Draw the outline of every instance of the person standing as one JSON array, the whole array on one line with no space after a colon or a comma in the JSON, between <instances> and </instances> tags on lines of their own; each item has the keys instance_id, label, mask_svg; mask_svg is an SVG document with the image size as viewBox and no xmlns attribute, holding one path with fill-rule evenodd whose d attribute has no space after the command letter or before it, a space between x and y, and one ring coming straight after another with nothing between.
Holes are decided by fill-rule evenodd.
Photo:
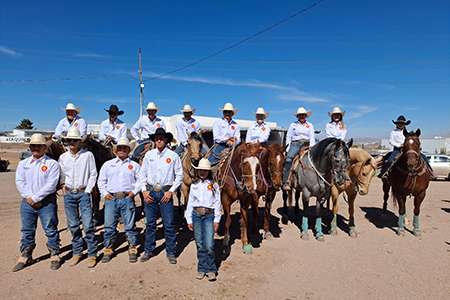
<instances>
[{"instance_id":1,"label":"person standing","mask_svg":"<svg viewBox=\"0 0 450 300\"><path fill-rule=\"evenodd\" d=\"M213 134L214 144L211 149L212 149L209 157L209 161L214 164L218 161L220 157L220 153L225 149L230 147L237 146L241 142L240 131L240 126L231 118L238 112L238 108L234 109L233 105L230 103L226 103L223 109L218 108L223 112L223 118L220 119L214 122L213 127Z\"/></svg>"},{"instance_id":2,"label":"person standing","mask_svg":"<svg viewBox=\"0 0 450 300\"><path fill-rule=\"evenodd\" d=\"M81 108L76 106L71 103L66 104L66 109L61 108L66 114L66 118L63 118L58 124L55 130L53 137L58 139L61 138L61 134L67 132L71 128L77 128L80 132L80 136L85 136L87 132L87 125L85 120L78 115L81 113Z\"/></svg>"},{"instance_id":3,"label":"person standing","mask_svg":"<svg viewBox=\"0 0 450 300\"><path fill-rule=\"evenodd\" d=\"M40 219L44 231L47 237L47 248L51 256L51 269L55 270L59 269L61 264L59 256L60 252L60 238L57 226L58 226L56 191L60 174L60 169L58 163L45 154L52 141L46 142L43 134L33 134L30 141L29 146L32 156L19 162L16 173L15 183L18 190L23 198L20 208L20 215L22 226L22 237L20 247L21 256L12 270L14 272L21 270L29 265L33 262L32 253L36 246L35 239L38 218Z\"/></svg>"},{"instance_id":4,"label":"person standing","mask_svg":"<svg viewBox=\"0 0 450 300\"><path fill-rule=\"evenodd\" d=\"M118 218L122 217L125 228L126 239L129 246L129 262L137 262L137 234L135 222L135 206L134 197L140 190L138 181L137 181L140 168L139 164L131 160L128 156L131 150L128 138L122 136L118 141L116 148L117 157L106 162L102 167L99 174L98 185L101 195L105 200L104 247L105 245L104 255L101 261L104 263L110 262L113 251L113 247L116 239Z\"/></svg>"},{"instance_id":5,"label":"person standing","mask_svg":"<svg viewBox=\"0 0 450 300\"><path fill-rule=\"evenodd\" d=\"M80 221L82 221L85 239L88 249L88 268L92 268L96 266L97 252L97 243L95 237L95 232L93 222L93 217L90 194L96 182L97 176L97 171L93 154L85 149L81 149L81 137L78 128L70 128L65 139L69 147L69 151L62 154L59 159L59 164L61 168L61 173L60 180L64 197L64 206L69 229L72 235L72 244L73 256L69 263L70 267L78 264L82 257L83 251L83 241L82 232L80 226Z\"/></svg>"},{"instance_id":6,"label":"person standing","mask_svg":"<svg viewBox=\"0 0 450 300\"><path fill-rule=\"evenodd\" d=\"M140 188L143 194L146 220L144 255L140 259L141 262L146 262L153 256L156 244L156 224L158 207L159 207L163 221L165 232L166 253L168 259L171 264L176 264L176 230L174 220L174 211L172 195L182 182L183 178L183 171L180 157L173 151L165 146L173 140L173 135L162 128L158 128L150 137L155 144L156 148L146 153L139 174L139 180Z\"/></svg>"},{"instance_id":7,"label":"person standing","mask_svg":"<svg viewBox=\"0 0 450 300\"><path fill-rule=\"evenodd\" d=\"M200 124L197 120L192 117L196 110L192 109L190 105L185 105L183 110L180 109L184 116L183 118L179 119L176 123L178 138L180 144L175 151L179 155L183 152L187 144L188 138L187 131L191 133L194 132L199 133L200 129L201 129Z\"/></svg>"},{"instance_id":8,"label":"person standing","mask_svg":"<svg viewBox=\"0 0 450 300\"><path fill-rule=\"evenodd\" d=\"M252 125L248 129L246 137L246 143L256 143L259 141L261 145L266 146L270 135L270 127L263 121L269 116L269 112L265 112L265 110L261 107L257 109L256 113L252 113L255 115L257 121Z\"/></svg>"},{"instance_id":9,"label":"person standing","mask_svg":"<svg viewBox=\"0 0 450 300\"><path fill-rule=\"evenodd\" d=\"M344 140L346 136L347 130L347 126L344 124L343 119L344 114L345 116L345 111L341 111L339 107L334 107L336 108L333 108L332 112L328 112L328 114L331 118L330 122L326 124L326 136L327 138L332 137Z\"/></svg>"},{"instance_id":10,"label":"person standing","mask_svg":"<svg viewBox=\"0 0 450 300\"><path fill-rule=\"evenodd\" d=\"M117 143L120 137L127 137L127 125L117 117L125 113L121 110L115 105L111 105L109 110L104 110L109 113L109 118L101 123L99 134L99 140L104 143L102 144Z\"/></svg>"},{"instance_id":11,"label":"person standing","mask_svg":"<svg viewBox=\"0 0 450 300\"><path fill-rule=\"evenodd\" d=\"M211 164L208 159L202 158L199 163L198 167L194 167L198 172L199 180L195 183L191 185L188 202L185 215L189 229L194 232L195 241L197 249L197 256L198 260L197 269L197 274L196 278L200 280L207 276L208 280L212 281L216 279L217 268L215 263L214 242L214 232L218 230L221 216L221 204L220 189L218 183L213 181L211 171Z\"/></svg>"}]
</instances>

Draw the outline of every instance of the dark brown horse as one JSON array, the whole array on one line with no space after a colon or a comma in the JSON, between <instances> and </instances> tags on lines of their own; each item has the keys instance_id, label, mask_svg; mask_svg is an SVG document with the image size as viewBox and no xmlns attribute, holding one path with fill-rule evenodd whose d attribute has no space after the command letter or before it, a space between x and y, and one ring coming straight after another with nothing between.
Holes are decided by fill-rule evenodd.
<instances>
[{"instance_id":1,"label":"dark brown horse","mask_svg":"<svg viewBox=\"0 0 450 300\"><path fill-rule=\"evenodd\" d=\"M283 180L283 173L285 158L284 153L287 147L288 146L283 147L277 144L272 144L260 152L259 158L260 162L260 166L258 172L261 179L257 181L258 185L256 192L258 197L264 196L265 202L264 234L263 239L272 239L273 237L270 231L270 212L273 200L274 200L276 192L280 190Z\"/></svg>"},{"instance_id":2,"label":"dark brown horse","mask_svg":"<svg viewBox=\"0 0 450 300\"><path fill-rule=\"evenodd\" d=\"M57 161L58 161L59 157L65 152L66 152L65 148L60 144L54 141L53 141L49 147L48 146L47 152L46 154L51 158ZM48 141L52 139L52 135L47 135L46 137L46 141Z\"/></svg>"},{"instance_id":3,"label":"dark brown horse","mask_svg":"<svg viewBox=\"0 0 450 300\"><path fill-rule=\"evenodd\" d=\"M237 200L240 200L241 223L241 238L244 253L248 254L252 254L252 248L248 242L247 230L248 220L248 210L251 205L253 213L253 218L255 222L253 230L256 232L256 225L258 217L258 198L256 193L259 167L258 151L260 146L259 142L256 144L243 144L235 149L229 158L224 158L219 164L218 170L215 175L221 188L221 197L225 220L225 233L223 245L225 254L229 254L230 250L229 244L230 240L229 230L231 223L231 215L230 217L231 204Z\"/></svg>"},{"instance_id":4,"label":"dark brown horse","mask_svg":"<svg viewBox=\"0 0 450 300\"><path fill-rule=\"evenodd\" d=\"M393 196L398 205L399 215L397 234L401 237L405 235L404 225L406 216L406 200L407 196L414 196L414 207L413 232L415 236L420 236L421 232L419 228L419 220L420 206L425 197L430 179L430 175L425 161L420 155L420 143L419 138L421 131L419 130L408 132L405 128L403 132L405 139L404 146L401 148L399 156L393 164L389 172L388 178L383 179L383 188L384 194L383 213L382 217L386 217L387 201L389 197L389 189L392 187Z\"/></svg>"}]
</instances>

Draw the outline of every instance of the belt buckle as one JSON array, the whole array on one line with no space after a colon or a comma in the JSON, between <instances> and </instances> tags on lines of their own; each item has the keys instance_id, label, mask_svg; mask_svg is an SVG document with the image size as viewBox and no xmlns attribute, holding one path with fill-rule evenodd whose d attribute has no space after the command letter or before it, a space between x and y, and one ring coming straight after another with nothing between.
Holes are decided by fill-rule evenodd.
<instances>
[{"instance_id":1,"label":"belt buckle","mask_svg":"<svg viewBox=\"0 0 450 300\"><path fill-rule=\"evenodd\" d=\"M73 194L77 194L78 193L78 189L74 188L69 190L71 191L70 192Z\"/></svg>"},{"instance_id":2,"label":"belt buckle","mask_svg":"<svg viewBox=\"0 0 450 300\"><path fill-rule=\"evenodd\" d=\"M160 192L162 190L162 186L159 184L157 184L153 186L153 190L157 192Z\"/></svg>"},{"instance_id":3,"label":"belt buckle","mask_svg":"<svg viewBox=\"0 0 450 300\"><path fill-rule=\"evenodd\" d=\"M206 214L206 208L202 207L200 207L196 209L198 214L202 216Z\"/></svg>"},{"instance_id":4,"label":"belt buckle","mask_svg":"<svg viewBox=\"0 0 450 300\"><path fill-rule=\"evenodd\" d=\"M116 192L115 196L117 199L121 199L125 198L126 194L125 196L125 193L121 192L117 193Z\"/></svg>"}]
</instances>

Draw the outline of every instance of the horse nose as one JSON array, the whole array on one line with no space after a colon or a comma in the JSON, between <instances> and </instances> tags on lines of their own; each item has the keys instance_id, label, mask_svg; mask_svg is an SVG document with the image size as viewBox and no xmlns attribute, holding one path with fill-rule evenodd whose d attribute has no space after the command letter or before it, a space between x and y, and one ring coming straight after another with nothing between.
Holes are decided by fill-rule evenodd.
<instances>
[{"instance_id":1,"label":"horse nose","mask_svg":"<svg viewBox=\"0 0 450 300\"><path fill-rule=\"evenodd\" d=\"M359 193L361 195L366 195L366 192L362 190L360 190Z\"/></svg>"}]
</instances>

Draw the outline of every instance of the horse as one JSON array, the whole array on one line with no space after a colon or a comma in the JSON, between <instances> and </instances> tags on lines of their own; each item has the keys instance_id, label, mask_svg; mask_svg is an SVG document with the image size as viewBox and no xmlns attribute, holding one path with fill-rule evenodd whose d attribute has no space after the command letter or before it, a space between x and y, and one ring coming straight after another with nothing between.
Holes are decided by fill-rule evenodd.
<instances>
[{"instance_id":1,"label":"horse","mask_svg":"<svg viewBox=\"0 0 450 300\"><path fill-rule=\"evenodd\" d=\"M285 159L284 153L287 147L288 146L283 147L277 144L272 144L260 152L259 157L260 164L259 173L261 180L257 180L257 188L256 192L258 197L264 196L265 203L264 232L263 238L269 240L273 238L273 237L270 231L270 212L273 200L274 200L276 192L280 190L283 182L283 171Z\"/></svg>"},{"instance_id":2,"label":"horse","mask_svg":"<svg viewBox=\"0 0 450 300\"><path fill-rule=\"evenodd\" d=\"M404 145L400 150L400 154L394 161L389 171L387 178L383 178L383 186L384 198L382 218L386 219L387 201L389 197L389 191L391 186L394 199L394 203L398 204L399 215L398 224L397 235L401 236L405 235L406 201L407 196L414 196L414 208L413 231L414 235L420 237L421 233L419 226L419 220L420 206L425 197L430 179L430 175L425 161L420 155L421 144L419 138L421 132L419 128L415 132L404 129L403 132L405 139Z\"/></svg>"},{"instance_id":3,"label":"horse","mask_svg":"<svg viewBox=\"0 0 450 300\"><path fill-rule=\"evenodd\" d=\"M316 197L316 224L315 222L316 238L319 241L324 241L324 236L322 230L322 223L321 210L324 203L329 197L332 184L343 185L348 177L346 170L347 165L349 161L349 149L353 142L352 138L348 144L341 140L334 138L326 138L313 146L301 155L298 166L297 177L296 190L302 192L303 212L303 216L301 230L301 238L305 240L309 239L308 228L309 204L309 198L312 196Z\"/></svg>"},{"instance_id":4,"label":"horse","mask_svg":"<svg viewBox=\"0 0 450 300\"><path fill-rule=\"evenodd\" d=\"M46 153L49 157L57 161L58 161L59 157L65 152L66 152L66 149L60 144L58 142L52 141L52 142L48 148L47 147ZM52 134L48 135L47 135L45 139L47 141L52 140Z\"/></svg>"},{"instance_id":5,"label":"horse","mask_svg":"<svg viewBox=\"0 0 450 300\"><path fill-rule=\"evenodd\" d=\"M247 230L248 218L248 210L251 205L253 212L254 226L253 230L256 231L256 227L258 216L258 198L255 192L257 188L257 180L259 164L258 154L260 146L259 142L256 144L245 143L233 150L228 158L223 158L219 163L214 176L217 180L221 188L221 199L224 213L225 223L225 234L223 244L223 251L225 255L230 254L230 245L229 247L230 237L229 230L231 223L231 217L230 212L231 208L231 204L237 200L240 200L241 223L241 239L243 246L243 252L246 254L252 254L252 248L248 242Z\"/></svg>"},{"instance_id":6,"label":"horse","mask_svg":"<svg viewBox=\"0 0 450 300\"><path fill-rule=\"evenodd\" d=\"M351 180L347 180L344 185L339 186L335 184L332 184L331 191L331 196L333 203L333 217L331 224L330 235L337 235L336 222L337 222L338 204L337 202L340 194L345 192L348 198L349 225L349 236L355 238L357 237L357 233L355 229L354 216L354 203L358 194L362 196L367 195L369 191L371 180L375 176L377 168L377 162L383 158L374 159L369 153L362 149L350 148L349 153L350 160L347 168L347 172Z\"/></svg>"}]
</instances>

